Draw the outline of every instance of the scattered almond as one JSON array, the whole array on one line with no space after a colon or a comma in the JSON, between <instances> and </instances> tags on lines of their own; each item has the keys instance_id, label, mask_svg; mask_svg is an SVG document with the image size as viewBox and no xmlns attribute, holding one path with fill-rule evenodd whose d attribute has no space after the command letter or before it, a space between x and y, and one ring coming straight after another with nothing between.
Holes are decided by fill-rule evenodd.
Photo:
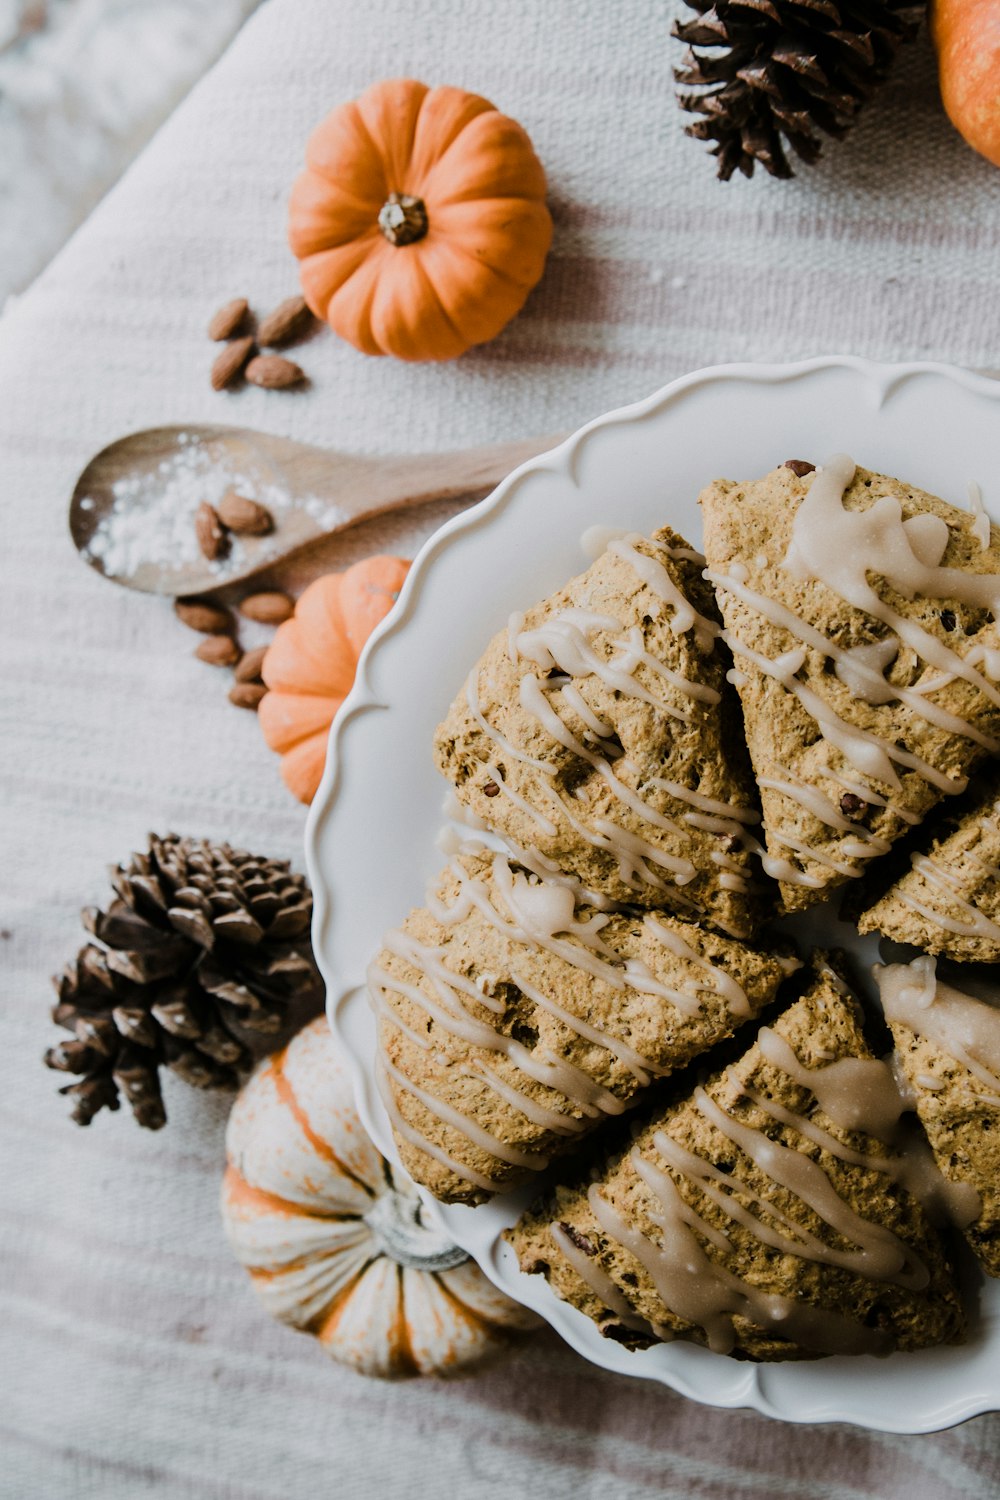
<instances>
[{"instance_id":1,"label":"scattered almond","mask_svg":"<svg viewBox=\"0 0 1000 1500\"><path fill-rule=\"evenodd\" d=\"M211 383L214 390L219 391L228 386L239 374L250 358L255 346L255 341L250 335L234 340L226 345L219 354L213 364L211 372Z\"/></svg>"},{"instance_id":2,"label":"scattered almond","mask_svg":"<svg viewBox=\"0 0 1000 1500\"><path fill-rule=\"evenodd\" d=\"M174 607L177 617L188 627L199 632L212 635L228 633L231 629L232 621L229 611L219 606L198 600L176 600Z\"/></svg>"},{"instance_id":3,"label":"scattered almond","mask_svg":"<svg viewBox=\"0 0 1000 1500\"><path fill-rule=\"evenodd\" d=\"M252 683L260 681L263 661L267 651L267 646L259 646L246 652L241 659L235 669L235 678L238 683Z\"/></svg>"},{"instance_id":4,"label":"scattered almond","mask_svg":"<svg viewBox=\"0 0 1000 1500\"><path fill-rule=\"evenodd\" d=\"M305 375L300 366L280 355L256 355L246 367L245 375L248 382L264 389L287 389L304 381Z\"/></svg>"},{"instance_id":5,"label":"scattered almond","mask_svg":"<svg viewBox=\"0 0 1000 1500\"><path fill-rule=\"evenodd\" d=\"M237 682L230 690L228 695L229 701L237 707L255 710L267 691L263 684Z\"/></svg>"},{"instance_id":6,"label":"scattered almond","mask_svg":"<svg viewBox=\"0 0 1000 1500\"><path fill-rule=\"evenodd\" d=\"M260 324L258 331L258 343L263 346L280 346L296 339L304 333L312 318L312 314L304 297L298 295L287 298L265 317Z\"/></svg>"},{"instance_id":7,"label":"scattered almond","mask_svg":"<svg viewBox=\"0 0 1000 1500\"><path fill-rule=\"evenodd\" d=\"M211 562L224 554L228 546L228 541L225 530L214 507L204 500L197 509L194 522L197 539L203 555Z\"/></svg>"},{"instance_id":8,"label":"scattered almond","mask_svg":"<svg viewBox=\"0 0 1000 1500\"><path fill-rule=\"evenodd\" d=\"M236 641L229 636L213 635L205 638L196 649L194 653L199 660L214 666L233 666L239 661L241 653Z\"/></svg>"},{"instance_id":9,"label":"scattered almond","mask_svg":"<svg viewBox=\"0 0 1000 1500\"><path fill-rule=\"evenodd\" d=\"M211 340L220 341L228 339L235 334L243 323L250 308L246 298L238 298L230 301L218 309L208 325L208 333Z\"/></svg>"},{"instance_id":10,"label":"scattered almond","mask_svg":"<svg viewBox=\"0 0 1000 1500\"><path fill-rule=\"evenodd\" d=\"M222 523L230 530L235 533L261 536L273 531L274 524L271 512L261 504L230 489L218 503L217 510Z\"/></svg>"},{"instance_id":11,"label":"scattered almond","mask_svg":"<svg viewBox=\"0 0 1000 1500\"><path fill-rule=\"evenodd\" d=\"M294 611L294 602L289 595L278 591L263 591L244 598L238 606L239 612L246 618L259 623L277 625L290 618Z\"/></svg>"}]
</instances>

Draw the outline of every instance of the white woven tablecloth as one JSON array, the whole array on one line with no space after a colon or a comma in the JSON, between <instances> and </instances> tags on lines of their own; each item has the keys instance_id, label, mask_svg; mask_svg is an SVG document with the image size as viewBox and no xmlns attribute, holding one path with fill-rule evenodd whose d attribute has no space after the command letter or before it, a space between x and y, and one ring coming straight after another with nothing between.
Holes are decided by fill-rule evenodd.
<instances>
[{"instance_id":1,"label":"white woven tablecloth","mask_svg":"<svg viewBox=\"0 0 1000 1500\"><path fill-rule=\"evenodd\" d=\"M299 857L303 813L286 795L252 716L235 711L166 604L106 585L76 560L64 524L72 481L89 454L130 428L201 419L232 421L364 451L450 446L570 427L702 363L838 352L941 358L984 368L1000 363L1000 298L996 293L1000 175L963 148L938 111L927 52L915 47L854 137L793 183L716 183L699 146L684 139L671 97L669 11L659 0L270 0L38 284L0 324L0 528L2 863L0 1054L0 1495L6 1500L131 1500L143 1496L254 1500L303 1496L587 1500L648 1495L805 1500L949 1500L996 1495L1000 1425L992 1416L927 1439L899 1439L835 1428L795 1430L747 1414L706 1411L664 1391L594 1371L547 1334L509 1363L463 1383L370 1384L331 1365L311 1342L268 1322L223 1243L216 1205L227 1101L168 1085L169 1128L145 1135L119 1114L77 1132L38 1057L50 1040L48 978L79 944L78 907L105 895L104 864L141 845L148 828L223 836L252 848ZM204 322L217 303L239 293L265 308L295 288L284 236L285 198L309 129L327 109L380 77L405 73L480 90L525 123L548 170L557 233L546 277L521 318L493 345L442 369L369 361L327 336L302 352L314 383L306 395L210 392ZM416 528L387 524L355 534L336 554L339 563L379 548L410 551L440 516Z\"/></svg>"}]
</instances>

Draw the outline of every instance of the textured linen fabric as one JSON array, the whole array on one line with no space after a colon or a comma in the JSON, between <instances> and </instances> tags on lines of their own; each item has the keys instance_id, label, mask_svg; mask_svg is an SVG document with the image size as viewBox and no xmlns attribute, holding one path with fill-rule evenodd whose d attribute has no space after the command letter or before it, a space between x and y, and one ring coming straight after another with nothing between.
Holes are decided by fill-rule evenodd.
<instances>
[{"instance_id":1,"label":"textured linen fabric","mask_svg":"<svg viewBox=\"0 0 1000 1500\"><path fill-rule=\"evenodd\" d=\"M2 917L0 1307L0 1496L12 1500L133 1500L143 1496L254 1500L303 1496L587 1500L640 1496L809 1500L955 1500L996 1494L1000 1425L990 1416L926 1439L783 1426L749 1413L709 1411L659 1388L601 1373L545 1333L506 1364L460 1383L373 1384L332 1365L312 1342L267 1321L224 1244L216 1208L227 1100L166 1085L170 1126L153 1136L108 1113L78 1132L38 1056L50 1040L48 978L79 944L78 906L106 895L105 864L140 845L149 827L223 836L252 848L300 857L303 811L287 797L253 718L226 703L224 677L192 659L193 641L165 602L111 587L76 560L64 523L73 478L93 451L130 429L174 421L223 420L362 451L432 449L571 427L694 366L731 358L782 359L821 352L934 357L990 367L1000 347L1000 302L995 289L1000 176L960 144L937 109L926 43L914 48L853 138L795 181L717 184L701 147L683 137L670 94L669 8L651 0L378 0L269 0L54 264L0 325ZM326 109L379 77L409 74L480 90L525 123L548 170L557 232L546 276L521 317L492 345L441 369L367 360L325 334L300 351L313 383L304 393L211 392L205 322L218 303L240 293L264 309L294 289L295 272L284 244L285 199L309 129ZM325 561L339 565L376 549L412 550L448 508L350 535Z\"/></svg>"}]
</instances>

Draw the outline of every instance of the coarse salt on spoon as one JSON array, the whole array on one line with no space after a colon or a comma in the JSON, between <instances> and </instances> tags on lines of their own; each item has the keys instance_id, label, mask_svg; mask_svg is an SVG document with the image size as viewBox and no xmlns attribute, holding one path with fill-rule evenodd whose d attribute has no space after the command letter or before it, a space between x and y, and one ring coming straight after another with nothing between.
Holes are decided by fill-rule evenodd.
<instances>
[{"instance_id":1,"label":"coarse salt on spoon","mask_svg":"<svg viewBox=\"0 0 1000 1500\"><path fill-rule=\"evenodd\" d=\"M92 459L76 482L68 515L72 538L83 559L111 581L142 591L177 596L198 594L246 579L285 560L290 554L380 513L463 496L481 498L521 463L559 444L559 434L442 453L366 457L299 443L286 438L235 427L193 424L141 430L111 443ZM273 518L273 529L265 535L227 534L225 553L211 561L202 553L194 518L203 501L215 507L229 491L265 506Z\"/></svg>"}]
</instances>

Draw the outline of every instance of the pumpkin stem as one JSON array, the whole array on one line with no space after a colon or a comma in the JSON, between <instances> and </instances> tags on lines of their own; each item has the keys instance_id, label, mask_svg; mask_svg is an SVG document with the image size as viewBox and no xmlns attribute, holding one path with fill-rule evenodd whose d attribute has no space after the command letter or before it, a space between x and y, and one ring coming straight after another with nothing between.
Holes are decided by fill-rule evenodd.
<instances>
[{"instance_id":1,"label":"pumpkin stem","mask_svg":"<svg viewBox=\"0 0 1000 1500\"><path fill-rule=\"evenodd\" d=\"M423 238L428 232L429 223L426 208L422 200L411 195L392 192L378 214L378 226L388 241L395 246L404 246Z\"/></svg>"},{"instance_id":2,"label":"pumpkin stem","mask_svg":"<svg viewBox=\"0 0 1000 1500\"><path fill-rule=\"evenodd\" d=\"M412 1189L404 1191L396 1184L379 1196L372 1208L363 1217L379 1252L403 1267L432 1272L447 1270L463 1263L469 1258L465 1252L452 1244L442 1231L423 1221L421 1200Z\"/></svg>"}]
</instances>

